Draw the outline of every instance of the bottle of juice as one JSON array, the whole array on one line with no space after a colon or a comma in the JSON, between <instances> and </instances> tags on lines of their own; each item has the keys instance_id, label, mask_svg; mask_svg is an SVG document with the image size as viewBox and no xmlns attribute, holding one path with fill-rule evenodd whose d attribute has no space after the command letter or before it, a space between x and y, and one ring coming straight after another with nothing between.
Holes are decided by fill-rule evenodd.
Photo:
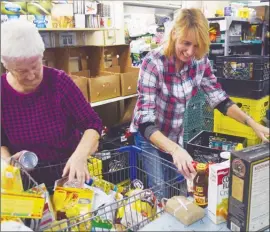
<instances>
[{"instance_id":1,"label":"bottle of juice","mask_svg":"<svg viewBox=\"0 0 270 232\"><path fill-rule=\"evenodd\" d=\"M206 168L207 168L206 164L200 163L199 163L196 168L197 169L197 173L194 179L194 193L193 195L194 199L194 203L199 206L203 208L207 207L208 203L208 176L206 172Z\"/></svg>"}]
</instances>

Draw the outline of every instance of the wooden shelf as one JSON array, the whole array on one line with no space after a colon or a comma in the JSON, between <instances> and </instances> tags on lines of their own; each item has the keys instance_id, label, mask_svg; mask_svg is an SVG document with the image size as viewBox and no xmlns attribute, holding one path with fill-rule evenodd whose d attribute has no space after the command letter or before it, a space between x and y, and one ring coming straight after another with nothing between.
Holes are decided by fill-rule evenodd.
<instances>
[{"instance_id":1,"label":"wooden shelf","mask_svg":"<svg viewBox=\"0 0 270 232\"><path fill-rule=\"evenodd\" d=\"M63 32L67 31L65 32L74 31L101 31L116 30L120 30L116 28L39 28L38 30L41 32L45 32L58 31Z\"/></svg>"},{"instance_id":2,"label":"wooden shelf","mask_svg":"<svg viewBox=\"0 0 270 232\"><path fill-rule=\"evenodd\" d=\"M132 95L126 96L114 98L98 102L92 103L90 103L92 107L95 107L107 104L114 102L120 101L126 99L136 97L138 96L138 94L134 94Z\"/></svg>"}]
</instances>

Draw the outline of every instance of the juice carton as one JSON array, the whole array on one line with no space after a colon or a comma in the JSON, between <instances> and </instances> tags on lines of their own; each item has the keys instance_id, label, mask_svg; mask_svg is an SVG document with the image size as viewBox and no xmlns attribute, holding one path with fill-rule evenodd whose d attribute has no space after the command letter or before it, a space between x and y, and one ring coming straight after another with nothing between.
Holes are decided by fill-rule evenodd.
<instances>
[{"instance_id":1,"label":"juice carton","mask_svg":"<svg viewBox=\"0 0 270 232\"><path fill-rule=\"evenodd\" d=\"M228 208L228 201L229 181L230 163L226 161L222 163L220 163L214 164L209 166L209 176L208 195L208 199L210 199L208 203L208 217L216 224L218 224L226 221L227 220Z\"/></svg>"}]
</instances>

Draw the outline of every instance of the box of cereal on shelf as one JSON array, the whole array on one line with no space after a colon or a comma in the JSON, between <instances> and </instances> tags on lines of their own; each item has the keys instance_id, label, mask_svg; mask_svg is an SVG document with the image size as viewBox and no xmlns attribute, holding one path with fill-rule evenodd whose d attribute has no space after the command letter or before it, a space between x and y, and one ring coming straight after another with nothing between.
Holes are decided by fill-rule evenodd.
<instances>
[{"instance_id":1,"label":"box of cereal on shelf","mask_svg":"<svg viewBox=\"0 0 270 232\"><path fill-rule=\"evenodd\" d=\"M227 225L228 228L233 231L263 231L269 228L269 144L265 143L246 148L240 151L233 151L231 154L229 189L229 201Z\"/></svg>"},{"instance_id":2,"label":"box of cereal on shelf","mask_svg":"<svg viewBox=\"0 0 270 232\"><path fill-rule=\"evenodd\" d=\"M230 165L229 161L225 161L225 162L209 165L208 197L209 201L208 202L208 217L216 224L218 224L226 221L227 220L228 208L228 197L229 179Z\"/></svg>"}]
</instances>

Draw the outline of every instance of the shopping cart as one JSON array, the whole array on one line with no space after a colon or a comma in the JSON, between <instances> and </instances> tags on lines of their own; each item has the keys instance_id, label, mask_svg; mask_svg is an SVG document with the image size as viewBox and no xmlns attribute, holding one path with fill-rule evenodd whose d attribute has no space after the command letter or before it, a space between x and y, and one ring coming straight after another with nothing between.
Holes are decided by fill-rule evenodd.
<instances>
[{"instance_id":1,"label":"shopping cart","mask_svg":"<svg viewBox=\"0 0 270 232\"><path fill-rule=\"evenodd\" d=\"M95 225L99 222L104 222L104 227L97 231L129 230L136 231L159 216L163 211L162 207L157 207L153 214L142 217L140 213L134 210L134 203L137 207L142 208L143 200L138 202L138 199L157 199L154 204L156 206L161 199L165 197L168 198L177 195L182 195L187 196L186 180L177 172L177 170L171 162L144 151L134 146L130 146L113 150L103 151L93 155L104 161L110 159L111 163L107 164L103 161L102 173L95 173L95 175L116 184L125 180L129 181L137 188L142 188L144 189L133 195L103 206L92 212L57 223L45 229L47 231L95 231ZM153 176L152 173L146 172L144 166L145 162L150 162L158 164L167 169L169 173L169 179L165 180L162 176ZM149 179L153 179L151 183L155 183L155 186L149 186ZM47 166L47 173L49 173L52 166ZM118 218L120 210L122 213L122 218ZM58 167L62 169L63 165ZM123 219L125 225L123 227ZM100 169L100 167L93 167ZM120 226L120 220L122 224Z\"/></svg>"},{"instance_id":2,"label":"shopping cart","mask_svg":"<svg viewBox=\"0 0 270 232\"><path fill-rule=\"evenodd\" d=\"M5 191L1 189L1 218L10 217L19 217L23 221L25 225L29 227L35 231L38 229L40 223L40 219L36 219L30 218L34 215L38 215L42 216L44 202L45 196L45 192L32 177L29 173L17 160L11 159L10 161L10 165L19 168L20 174L22 181L23 190L27 192L31 189L35 189L36 193L41 196L42 199L37 199L36 197L37 195L30 192L27 199L21 199L21 192L15 192ZM42 207L37 207L37 204L41 206ZM2 159L1 162L5 162Z\"/></svg>"}]
</instances>

